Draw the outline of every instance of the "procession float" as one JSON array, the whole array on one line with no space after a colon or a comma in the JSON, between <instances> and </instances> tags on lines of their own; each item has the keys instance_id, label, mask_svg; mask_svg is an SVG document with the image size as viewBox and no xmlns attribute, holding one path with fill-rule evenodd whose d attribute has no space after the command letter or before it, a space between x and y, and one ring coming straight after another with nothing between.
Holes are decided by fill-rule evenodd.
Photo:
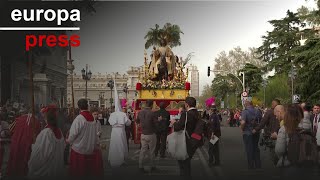
<instances>
[{"instance_id":1,"label":"procession float","mask_svg":"<svg viewBox=\"0 0 320 180\"><path fill-rule=\"evenodd\" d=\"M188 81L188 69L186 66L192 55L190 54L184 59L180 58L172 52L171 48L168 43L166 43L164 38L158 47L154 46L149 61L148 56L145 49L144 56L144 63L143 68L141 72L139 72L139 80L136 86L137 96L134 102L134 114L136 119L138 114L146 105L146 100L153 100L154 102L152 110L156 111L160 109L159 106L161 102L165 102L166 110L171 114L171 118L174 118L179 112L179 108L185 103L185 99L189 96L190 87L190 83ZM134 144L140 144L141 128L134 122Z\"/></svg>"}]
</instances>

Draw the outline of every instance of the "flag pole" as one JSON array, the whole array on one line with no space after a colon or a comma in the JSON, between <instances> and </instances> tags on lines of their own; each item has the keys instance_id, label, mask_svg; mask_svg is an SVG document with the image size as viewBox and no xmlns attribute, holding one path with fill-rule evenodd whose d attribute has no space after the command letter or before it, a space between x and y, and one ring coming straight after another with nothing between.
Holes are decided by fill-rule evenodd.
<instances>
[{"instance_id":1,"label":"flag pole","mask_svg":"<svg viewBox=\"0 0 320 180\"><path fill-rule=\"evenodd\" d=\"M32 112L31 121L32 129L33 139L33 143L34 143L36 138L35 129L35 113L34 96L34 89L33 76L32 63L33 65L32 60L32 52L30 51L28 52L29 66L29 70L30 86L30 90L31 104Z\"/></svg>"}]
</instances>

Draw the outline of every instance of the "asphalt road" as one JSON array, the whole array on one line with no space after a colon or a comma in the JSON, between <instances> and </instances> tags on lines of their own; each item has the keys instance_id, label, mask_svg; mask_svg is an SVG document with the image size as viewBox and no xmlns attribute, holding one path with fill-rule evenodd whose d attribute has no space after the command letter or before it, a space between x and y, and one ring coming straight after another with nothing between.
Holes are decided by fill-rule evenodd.
<instances>
[{"instance_id":1,"label":"asphalt road","mask_svg":"<svg viewBox=\"0 0 320 180\"><path fill-rule=\"evenodd\" d=\"M262 169L258 170L247 170L247 163L240 129L236 127L227 127L224 119L222 126L222 136L220 140L220 146L221 166L217 167L209 167L207 163L208 159L208 145L206 144L197 151L192 162L192 176L201 179L206 178L213 179L211 178L230 179L242 177L250 177L255 178L257 177L269 179L279 179L279 169L275 168L272 163L270 158L269 151L261 148ZM103 132L102 142L105 147L103 150L104 163L105 167L105 175L108 176L122 175L131 177L139 175L138 167L139 149L139 145L130 142L129 158L127 161L127 165L118 169L111 169L107 161L108 152L108 148L110 140L111 126L103 126ZM177 177L179 176L179 168L176 160L168 158L161 159L157 158L156 163L158 170L152 173L146 174L143 176L152 177L160 177L164 176ZM145 168L148 170L149 166Z\"/></svg>"}]
</instances>

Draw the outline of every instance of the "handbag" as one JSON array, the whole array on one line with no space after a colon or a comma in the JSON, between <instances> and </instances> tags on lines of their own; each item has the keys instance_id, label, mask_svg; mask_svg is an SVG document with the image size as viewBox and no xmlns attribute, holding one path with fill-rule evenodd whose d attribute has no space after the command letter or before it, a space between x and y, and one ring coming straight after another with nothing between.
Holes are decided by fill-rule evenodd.
<instances>
[{"instance_id":1,"label":"handbag","mask_svg":"<svg viewBox=\"0 0 320 180\"><path fill-rule=\"evenodd\" d=\"M174 132L167 136L167 151L170 156L178 160L186 160L189 156L187 152L186 135L187 113L186 112L186 117L184 130Z\"/></svg>"}]
</instances>

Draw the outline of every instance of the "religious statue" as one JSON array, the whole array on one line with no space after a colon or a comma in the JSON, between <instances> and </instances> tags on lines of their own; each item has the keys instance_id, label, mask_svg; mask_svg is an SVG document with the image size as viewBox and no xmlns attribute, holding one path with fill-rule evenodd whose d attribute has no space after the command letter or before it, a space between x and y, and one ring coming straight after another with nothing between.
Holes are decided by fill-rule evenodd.
<instances>
[{"instance_id":1,"label":"religious statue","mask_svg":"<svg viewBox=\"0 0 320 180\"><path fill-rule=\"evenodd\" d=\"M167 79L172 79L174 73L175 67L175 58L176 58L171 50L171 48L162 41L161 44L161 45L157 50L155 47L153 48L152 57L149 67L149 73L151 73L154 77L155 80L161 81L162 79L169 80Z\"/></svg>"}]
</instances>

